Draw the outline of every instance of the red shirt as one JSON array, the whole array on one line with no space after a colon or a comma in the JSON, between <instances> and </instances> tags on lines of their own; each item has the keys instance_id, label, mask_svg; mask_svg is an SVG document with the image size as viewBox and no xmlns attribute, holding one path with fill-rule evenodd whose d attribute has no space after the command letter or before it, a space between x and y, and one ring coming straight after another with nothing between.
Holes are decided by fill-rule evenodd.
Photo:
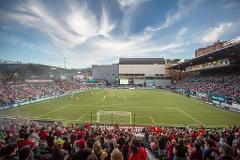
<instances>
[{"instance_id":1,"label":"red shirt","mask_svg":"<svg viewBox=\"0 0 240 160\"><path fill-rule=\"evenodd\" d=\"M41 139L45 139L48 135L49 134L45 131L41 131L39 132L39 136Z\"/></svg>"},{"instance_id":2,"label":"red shirt","mask_svg":"<svg viewBox=\"0 0 240 160\"><path fill-rule=\"evenodd\" d=\"M173 141L171 140L175 139L174 135L171 134L170 137L170 141Z\"/></svg>"},{"instance_id":3,"label":"red shirt","mask_svg":"<svg viewBox=\"0 0 240 160\"><path fill-rule=\"evenodd\" d=\"M62 136L62 132L60 130L56 130L55 133L55 134L57 137L61 137Z\"/></svg>"},{"instance_id":4,"label":"red shirt","mask_svg":"<svg viewBox=\"0 0 240 160\"><path fill-rule=\"evenodd\" d=\"M22 140L24 141L20 141L18 144L19 149L20 149L25 146L30 146L33 150L35 147L34 141L33 143L31 140Z\"/></svg>"},{"instance_id":5,"label":"red shirt","mask_svg":"<svg viewBox=\"0 0 240 160\"><path fill-rule=\"evenodd\" d=\"M173 145L172 144L168 144L167 149L168 153L168 157L169 159L173 159Z\"/></svg>"},{"instance_id":6,"label":"red shirt","mask_svg":"<svg viewBox=\"0 0 240 160\"><path fill-rule=\"evenodd\" d=\"M146 150L142 147L140 147L139 151L131 156L130 156L129 160L147 160L147 155Z\"/></svg>"}]
</instances>

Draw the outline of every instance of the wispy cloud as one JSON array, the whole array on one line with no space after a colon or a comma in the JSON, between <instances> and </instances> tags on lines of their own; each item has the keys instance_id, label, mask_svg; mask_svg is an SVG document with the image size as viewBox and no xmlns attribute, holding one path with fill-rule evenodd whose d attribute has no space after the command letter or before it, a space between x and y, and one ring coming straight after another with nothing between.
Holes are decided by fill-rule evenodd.
<instances>
[{"instance_id":1,"label":"wispy cloud","mask_svg":"<svg viewBox=\"0 0 240 160\"><path fill-rule=\"evenodd\" d=\"M226 9L228 9L239 8L240 6L240 1L238 0L225 0L225 2L226 4L222 6Z\"/></svg>"},{"instance_id":2,"label":"wispy cloud","mask_svg":"<svg viewBox=\"0 0 240 160\"><path fill-rule=\"evenodd\" d=\"M61 16L56 16L55 12L50 9L43 1L21 1L12 12L5 12L5 15L11 19L13 19L22 25L36 30L44 35L55 47L55 51L62 57L67 54L74 65L79 63L84 66L93 63L97 63L106 62L107 59L116 59L119 57L148 57L157 53L160 55L170 50L177 52L183 48L184 44L181 38L187 31L187 27L184 27L180 30L177 33L176 39L170 42L159 42L153 33L170 26L187 14L192 6L187 5L184 1L180 0L178 4L179 8L176 12L169 12L164 23L156 27L148 27L140 32L133 34L129 34L128 30L131 25L134 15L137 14L137 10L140 5L148 0L118 0L117 2L123 15L121 20L115 19L111 19L111 13L103 4L98 14L89 9L88 3L79 3L75 1L66 1L65 4L66 7L61 14ZM53 51L49 51L46 47L42 47L35 44L24 41L18 43L23 47L40 51L46 53L52 53ZM116 27L121 27L122 35L121 33L116 36L112 33Z\"/></svg>"},{"instance_id":3,"label":"wispy cloud","mask_svg":"<svg viewBox=\"0 0 240 160\"><path fill-rule=\"evenodd\" d=\"M227 23L222 23L212 28L209 28L204 35L201 40L202 40L203 43L207 43L217 41L221 35L222 35L230 29L233 25L233 23L229 22Z\"/></svg>"},{"instance_id":4,"label":"wispy cloud","mask_svg":"<svg viewBox=\"0 0 240 160\"><path fill-rule=\"evenodd\" d=\"M124 29L122 36L114 37L111 33L117 25L117 21L111 20L109 11L103 6L99 16L89 10L87 3L83 3L79 4L74 1L67 1L66 5L67 7L65 12L63 12L62 18L57 17L40 1L25 1L21 3L15 8L15 12L5 14L23 25L36 30L46 35L55 46L60 49L59 54L68 55L72 61L78 60L79 61L74 63L80 63L83 65L88 65L92 63L104 62L108 59L116 59L119 57L146 57L150 54L156 53L160 54L172 49L176 50L180 50L183 45L182 42L178 42L174 41L170 43L159 43L156 45L153 39L153 34L145 31L145 30L136 34L128 35L128 29L127 25L130 25L131 21L131 16L130 12L135 12L136 7L147 0L132 0L128 1L122 0L117 1L126 17L123 16L123 22L126 23L122 26ZM20 45L32 49L40 50L37 45L24 42ZM168 15L166 22L168 26L173 21L171 17L176 17L176 15ZM179 31L179 38L186 30L184 27L183 30ZM181 10L185 8L179 3ZM43 52L47 53L47 49L42 49ZM77 50L82 50L80 54Z\"/></svg>"},{"instance_id":5,"label":"wispy cloud","mask_svg":"<svg viewBox=\"0 0 240 160\"><path fill-rule=\"evenodd\" d=\"M107 38L110 38L111 36L110 34L112 31L116 26L117 22L111 22L109 16L108 16L109 14L104 6L102 8L102 14L100 23L100 27L98 33L103 36Z\"/></svg>"},{"instance_id":6,"label":"wispy cloud","mask_svg":"<svg viewBox=\"0 0 240 160\"><path fill-rule=\"evenodd\" d=\"M186 48L194 48L193 45L200 45L201 42L206 43L214 41L230 30L235 30L231 34L239 33L238 26L233 20L222 20L229 23L219 23L218 21L210 23L205 23L204 27L192 26L191 22L186 22L186 18L190 18L193 22L197 17L192 20L191 15L203 0L186 1L188 0L178 0L176 5L169 6L167 2L161 3L167 6L166 11L153 11L146 16L141 14L144 19L139 19L140 12L147 9L152 5L161 4L148 0L114 0L109 3L99 1L92 3L94 1L64 1L64 6L59 13L59 8L48 4L48 1L34 1L26 0L16 2L12 7L10 11L0 7L0 14L4 16L4 21L10 21L7 23L0 24L3 32L7 32L21 39L11 39L21 47L34 51L45 54L55 60L54 64L60 63L62 66L62 59L67 54L70 67L90 66L92 64L109 63L116 62L119 57L156 57L168 56L172 54L180 56L186 54L185 49L190 55L194 52ZM21 36L24 33L18 34L17 32L28 32L28 28L30 28L28 35L32 34L28 37ZM148 18L147 16L164 17L162 22L160 19ZM31 36L36 40L31 42ZM6 24L14 22L12 26ZM18 27L16 32L13 27ZM1 18L0 23L4 22ZM215 26L211 24L220 24Z\"/></svg>"},{"instance_id":7,"label":"wispy cloud","mask_svg":"<svg viewBox=\"0 0 240 160\"><path fill-rule=\"evenodd\" d=\"M182 28L177 32L176 36L176 40L178 40L178 41L183 39L184 35L187 33L187 29L188 28L184 27Z\"/></svg>"},{"instance_id":8,"label":"wispy cloud","mask_svg":"<svg viewBox=\"0 0 240 160\"><path fill-rule=\"evenodd\" d=\"M99 22L96 17L93 13L89 12L88 7L86 3L81 4L81 5L72 1L67 1L68 12L64 15L65 21L63 22L56 17L52 16L52 14L41 1L27 1L22 3L16 8L16 12L10 13L6 13L9 17L14 19L23 25L28 27L33 28L48 36L55 45L61 48L72 48L82 44L91 38L99 35L108 36L108 33L112 31L115 26L115 22L111 23L108 17L104 8L103 7L102 16Z\"/></svg>"},{"instance_id":9,"label":"wispy cloud","mask_svg":"<svg viewBox=\"0 0 240 160\"><path fill-rule=\"evenodd\" d=\"M136 6L144 2L145 1L149 1L147 0L118 0L118 4L119 3L121 8L124 8Z\"/></svg>"},{"instance_id":10,"label":"wispy cloud","mask_svg":"<svg viewBox=\"0 0 240 160\"><path fill-rule=\"evenodd\" d=\"M179 21L191 12L200 2L199 0L191 1L190 3L186 3L189 2L184 0L179 0L178 3L178 10L175 12L169 12L166 17L165 21L158 26L150 26L146 27L145 31L148 32L154 32L162 30L169 27L173 25Z\"/></svg>"},{"instance_id":11,"label":"wispy cloud","mask_svg":"<svg viewBox=\"0 0 240 160\"><path fill-rule=\"evenodd\" d=\"M150 1L148 0L119 0L117 1L120 7L120 9L123 15L121 22L121 26L124 38L125 37L127 37L132 26L134 17L137 13L137 11L141 5L142 4L145 2Z\"/></svg>"}]
</instances>

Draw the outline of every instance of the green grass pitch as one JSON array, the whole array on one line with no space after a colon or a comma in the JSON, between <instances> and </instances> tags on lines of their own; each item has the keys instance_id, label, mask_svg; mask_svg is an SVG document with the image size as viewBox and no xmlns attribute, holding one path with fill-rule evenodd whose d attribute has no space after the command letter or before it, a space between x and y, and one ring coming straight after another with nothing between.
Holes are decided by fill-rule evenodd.
<instances>
[{"instance_id":1,"label":"green grass pitch","mask_svg":"<svg viewBox=\"0 0 240 160\"><path fill-rule=\"evenodd\" d=\"M208 127L226 127L240 124L240 114L231 112L205 104L199 101L176 94L161 90L125 89L95 89L73 95L58 98L44 101L20 107L2 111L0 113L0 117L9 117L20 116L28 118L47 120L59 120L67 123L91 121L91 116L94 123L96 120L96 114L98 110L111 111L124 111L131 112L132 116L132 125L135 121L135 125L153 125L176 126L198 126L202 125ZM100 117L101 122L108 123L116 123L129 124L129 116L108 115ZM105 96L105 100L101 99Z\"/></svg>"}]
</instances>

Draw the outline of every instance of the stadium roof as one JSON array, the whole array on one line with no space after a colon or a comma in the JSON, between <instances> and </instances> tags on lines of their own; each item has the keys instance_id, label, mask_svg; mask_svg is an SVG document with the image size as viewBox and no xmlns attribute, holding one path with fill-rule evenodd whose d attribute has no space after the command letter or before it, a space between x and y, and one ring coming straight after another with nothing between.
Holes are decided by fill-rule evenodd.
<instances>
[{"instance_id":1,"label":"stadium roof","mask_svg":"<svg viewBox=\"0 0 240 160\"><path fill-rule=\"evenodd\" d=\"M165 59L163 58L120 58L119 61L120 66L122 64L130 64L128 65L135 64L165 64Z\"/></svg>"},{"instance_id":2,"label":"stadium roof","mask_svg":"<svg viewBox=\"0 0 240 160\"><path fill-rule=\"evenodd\" d=\"M237 44L233 44L221 49L217 50L205 55L198 57L182 63L172 66L169 68L182 70L184 69L188 67L189 67L202 64L204 63L211 62L217 60L227 59L234 60L240 60L240 43Z\"/></svg>"}]
</instances>

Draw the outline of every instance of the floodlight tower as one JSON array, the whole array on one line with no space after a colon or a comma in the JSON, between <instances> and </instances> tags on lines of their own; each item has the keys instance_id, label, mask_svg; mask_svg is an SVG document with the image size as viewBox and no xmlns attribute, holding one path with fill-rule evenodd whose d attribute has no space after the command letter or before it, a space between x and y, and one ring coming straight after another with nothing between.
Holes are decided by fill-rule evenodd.
<instances>
[{"instance_id":1,"label":"floodlight tower","mask_svg":"<svg viewBox=\"0 0 240 160\"><path fill-rule=\"evenodd\" d=\"M64 67L66 70L67 66L67 56L64 56Z\"/></svg>"}]
</instances>

